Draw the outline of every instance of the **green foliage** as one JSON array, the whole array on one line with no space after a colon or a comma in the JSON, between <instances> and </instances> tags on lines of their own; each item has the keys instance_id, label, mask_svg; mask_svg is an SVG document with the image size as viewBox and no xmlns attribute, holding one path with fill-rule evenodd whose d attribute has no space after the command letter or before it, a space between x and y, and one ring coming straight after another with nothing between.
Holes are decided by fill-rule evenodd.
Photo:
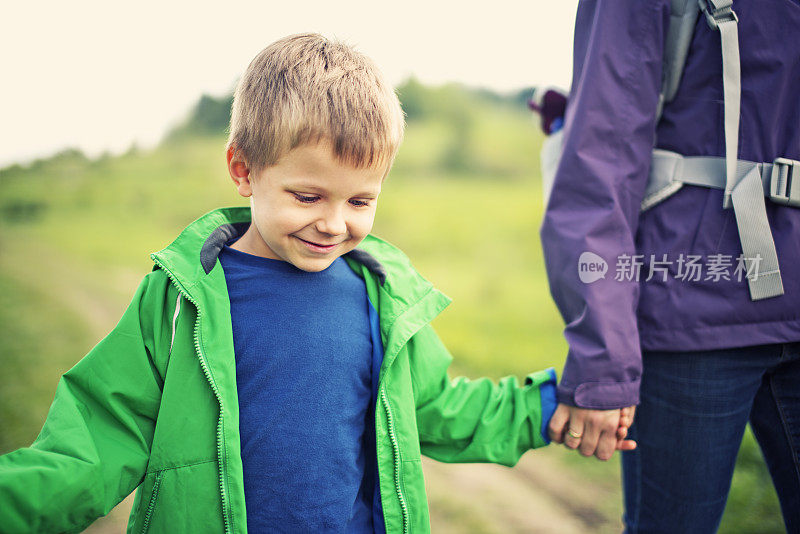
<instances>
[{"instance_id":1,"label":"green foliage","mask_svg":"<svg viewBox=\"0 0 800 534\"><path fill-rule=\"evenodd\" d=\"M181 125L171 131L167 136L167 141L188 136L210 135L215 136L224 135L228 129L233 98L232 94L218 98L203 94L187 118Z\"/></svg>"},{"instance_id":2,"label":"green foliage","mask_svg":"<svg viewBox=\"0 0 800 534\"><path fill-rule=\"evenodd\" d=\"M401 102L404 113L408 122L420 120L426 117L430 117L436 110L436 102L430 96L430 89L420 83L413 76L395 89Z\"/></svg>"},{"instance_id":3,"label":"green foliage","mask_svg":"<svg viewBox=\"0 0 800 534\"><path fill-rule=\"evenodd\" d=\"M395 166L396 174L418 175L457 176L463 179L529 179L538 175L539 162L537 146L542 142L542 136L532 125L532 120L526 105L517 101L518 95L503 96L484 90L467 89L454 83L434 88L425 86L411 78L397 89L408 120L406 139Z\"/></svg>"},{"instance_id":4,"label":"green foliage","mask_svg":"<svg viewBox=\"0 0 800 534\"><path fill-rule=\"evenodd\" d=\"M35 201L8 199L0 207L0 218L9 223L30 223L41 217L43 211L46 206L42 201Z\"/></svg>"}]
</instances>

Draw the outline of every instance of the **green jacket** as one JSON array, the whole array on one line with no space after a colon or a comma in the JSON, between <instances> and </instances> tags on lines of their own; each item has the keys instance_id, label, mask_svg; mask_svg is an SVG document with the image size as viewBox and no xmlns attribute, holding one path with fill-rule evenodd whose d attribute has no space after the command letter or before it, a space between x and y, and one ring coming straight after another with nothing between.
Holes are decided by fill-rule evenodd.
<instances>
[{"instance_id":1,"label":"green jacket","mask_svg":"<svg viewBox=\"0 0 800 534\"><path fill-rule=\"evenodd\" d=\"M223 243L246 228L251 216L247 207L215 210L189 225L170 246L152 255L155 267L142 281L123 317L113 331L61 378L43 429L32 445L0 457L0 532L78 532L108 511L138 487L128 528L128 532L246 532L246 516L240 451L237 390L229 302L224 275L217 257ZM364 278L370 300L378 311L384 348L375 421L380 492L387 533L430 531L420 454L448 462L488 461L512 466L526 450L546 444L542 436L540 384L554 382L552 369L531 375L523 387L511 376L495 384L488 380L448 379L446 372L451 358L429 323L450 301L413 270L406 256L385 242L370 236L346 258L351 267Z\"/></svg>"}]
</instances>

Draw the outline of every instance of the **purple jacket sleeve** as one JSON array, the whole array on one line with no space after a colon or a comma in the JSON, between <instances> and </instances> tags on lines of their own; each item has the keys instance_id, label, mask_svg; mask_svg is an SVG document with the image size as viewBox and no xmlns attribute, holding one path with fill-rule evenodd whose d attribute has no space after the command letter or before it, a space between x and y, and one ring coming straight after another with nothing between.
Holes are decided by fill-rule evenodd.
<instances>
[{"instance_id":1,"label":"purple jacket sleeve","mask_svg":"<svg viewBox=\"0 0 800 534\"><path fill-rule=\"evenodd\" d=\"M616 281L618 257L636 255L635 242L640 203L644 195L655 138L655 118L661 79L663 42L669 20L669 0L582 0L578 7L575 34L573 81L565 123L563 152L541 230L541 235L551 292L566 324L564 334L570 348L558 392L559 402L584 408L609 409L638 404L641 369L641 355L636 315L639 292L637 280ZM607 263L605 278L579 277L579 259L584 252L594 253Z\"/></svg>"}]
</instances>

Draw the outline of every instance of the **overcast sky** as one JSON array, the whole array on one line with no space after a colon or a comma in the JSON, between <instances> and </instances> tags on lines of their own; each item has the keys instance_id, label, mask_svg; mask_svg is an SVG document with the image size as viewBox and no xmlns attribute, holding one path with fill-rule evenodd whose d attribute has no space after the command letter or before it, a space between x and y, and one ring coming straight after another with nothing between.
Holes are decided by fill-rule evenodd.
<instances>
[{"instance_id":1,"label":"overcast sky","mask_svg":"<svg viewBox=\"0 0 800 534\"><path fill-rule=\"evenodd\" d=\"M228 94L253 56L275 39L292 33L314 31L346 41L373 58L396 85L412 74L425 83L436 84L453 81L505 91L538 84L568 85L570 80L572 36L577 0L495 0L476 3L409 0L390 2L356 0L281 2L223 2L144 0L135 2L93 1L6 2L3 7L0 25L0 120L2 124L0 166L44 156L66 147L78 147L92 157L107 150L117 154L135 142L145 148L157 143L166 130L184 117L201 94Z\"/></svg>"}]
</instances>

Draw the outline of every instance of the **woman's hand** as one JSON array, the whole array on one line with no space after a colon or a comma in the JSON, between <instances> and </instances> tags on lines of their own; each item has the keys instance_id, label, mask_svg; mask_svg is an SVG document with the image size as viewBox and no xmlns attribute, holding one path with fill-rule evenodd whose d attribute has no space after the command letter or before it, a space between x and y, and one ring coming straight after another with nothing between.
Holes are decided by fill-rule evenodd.
<instances>
[{"instance_id":1,"label":"woman's hand","mask_svg":"<svg viewBox=\"0 0 800 534\"><path fill-rule=\"evenodd\" d=\"M615 450L632 450L636 448L636 441L626 439L628 430L633 422L636 407L632 406L620 409L606 410L585 409L559 404L550 422L548 430L551 440L557 443L563 443L567 448L578 449L581 454L588 457L594 455L599 459L605 461L611 458Z\"/></svg>"}]
</instances>

